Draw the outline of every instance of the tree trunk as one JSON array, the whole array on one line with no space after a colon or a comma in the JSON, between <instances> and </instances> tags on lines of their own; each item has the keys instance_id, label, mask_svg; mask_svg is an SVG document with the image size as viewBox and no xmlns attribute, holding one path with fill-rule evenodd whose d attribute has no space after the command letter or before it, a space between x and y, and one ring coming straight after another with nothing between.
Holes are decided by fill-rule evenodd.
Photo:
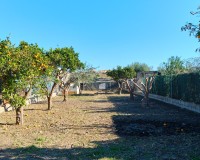
<instances>
[{"instance_id":1,"label":"tree trunk","mask_svg":"<svg viewBox=\"0 0 200 160\"><path fill-rule=\"evenodd\" d=\"M121 92L122 90L120 82L118 80L118 94L121 95Z\"/></svg>"},{"instance_id":2,"label":"tree trunk","mask_svg":"<svg viewBox=\"0 0 200 160\"><path fill-rule=\"evenodd\" d=\"M27 102L28 98L29 98L31 92L31 86L28 91L25 92L24 98L25 98L26 101L26 105L28 105L29 104L29 102ZM28 104L27 104L28 103Z\"/></svg>"},{"instance_id":3,"label":"tree trunk","mask_svg":"<svg viewBox=\"0 0 200 160\"><path fill-rule=\"evenodd\" d=\"M48 96L47 95L48 105L48 110L51 110L52 106L52 100L51 102L52 98L53 92L57 85L58 84L54 82L54 83ZM57 78L58 80L58 75Z\"/></svg>"},{"instance_id":4,"label":"tree trunk","mask_svg":"<svg viewBox=\"0 0 200 160\"><path fill-rule=\"evenodd\" d=\"M66 102L67 100L68 95L69 91L69 86L65 88L64 87L63 93L63 97L64 97L63 101Z\"/></svg>"},{"instance_id":5,"label":"tree trunk","mask_svg":"<svg viewBox=\"0 0 200 160\"><path fill-rule=\"evenodd\" d=\"M119 93L117 94L121 95L122 93L122 88L120 87L119 89Z\"/></svg>"},{"instance_id":6,"label":"tree trunk","mask_svg":"<svg viewBox=\"0 0 200 160\"><path fill-rule=\"evenodd\" d=\"M48 110L51 110L52 106L51 96L47 96L48 104Z\"/></svg>"},{"instance_id":7,"label":"tree trunk","mask_svg":"<svg viewBox=\"0 0 200 160\"><path fill-rule=\"evenodd\" d=\"M21 125L19 124L23 125L23 107L19 107L17 108L16 109L16 125Z\"/></svg>"},{"instance_id":8,"label":"tree trunk","mask_svg":"<svg viewBox=\"0 0 200 160\"><path fill-rule=\"evenodd\" d=\"M149 93L147 93L145 97L146 99L146 105L149 106Z\"/></svg>"},{"instance_id":9,"label":"tree trunk","mask_svg":"<svg viewBox=\"0 0 200 160\"><path fill-rule=\"evenodd\" d=\"M24 98L27 99L31 92L31 88L27 91L25 91L25 93Z\"/></svg>"},{"instance_id":10,"label":"tree trunk","mask_svg":"<svg viewBox=\"0 0 200 160\"><path fill-rule=\"evenodd\" d=\"M66 102L66 94L64 94L64 97L63 101Z\"/></svg>"},{"instance_id":11,"label":"tree trunk","mask_svg":"<svg viewBox=\"0 0 200 160\"><path fill-rule=\"evenodd\" d=\"M133 100L134 102L134 94L132 90L130 92L130 100Z\"/></svg>"},{"instance_id":12,"label":"tree trunk","mask_svg":"<svg viewBox=\"0 0 200 160\"><path fill-rule=\"evenodd\" d=\"M81 87L78 86L79 90L79 93L81 96L82 92Z\"/></svg>"},{"instance_id":13,"label":"tree trunk","mask_svg":"<svg viewBox=\"0 0 200 160\"><path fill-rule=\"evenodd\" d=\"M63 97L64 97L63 101L66 102L66 90L64 89L63 93Z\"/></svg>"},{"instance_id":14,"label":"tree trunk","mask_svg":"<svg viewBox=\"0 0 200 160\"><path fill-rule=\"evenodd\" d=\"M149 107L149 94L147 92L144 96L143 101L147 107L148 105Z\"/></svg>"},{"instance_id":15,"label":"tree trunk","mask_svg":"<svg viewBox=\"0 0 200 160\"><path fill-rule=\"evenodd\" d=\"M63 102L66 102L67 101L68 91L69 90L65 89L63 91L63 95L64 97Z\"/></svg>"},{"instance_id":16,"label":"tree trunk","mask_svg":"<svg viewBox=\"0 0 200 160\"><path fill-rule=\"evenodd\" d=\"M130 100L133 100L134 102L134 87L133 87L130 85L128 80L125 81L125 82L128 88L130 96Z\"/></svg>"}]
</instances>

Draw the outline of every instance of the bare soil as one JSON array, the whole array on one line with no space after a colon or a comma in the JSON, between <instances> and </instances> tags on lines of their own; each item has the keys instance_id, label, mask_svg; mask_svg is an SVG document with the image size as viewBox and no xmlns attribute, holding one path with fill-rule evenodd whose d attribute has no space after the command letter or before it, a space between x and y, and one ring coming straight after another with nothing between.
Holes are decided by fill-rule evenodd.
<instances>
[{"instance_id":1,"label":"bare soil","mask_svg":"<svg viewBox=\"0 0 200 160\"><path fill-rule=\"evenodd\" d=\"M37 104L33 104L25 108L24 115L25 124L22 126L15 126L15 112L7 112L0 114L0 159L52 159L75 160L79 159L84 160L96 159L105 160L179 160L200 160L200 114L195 113L172 106L161 103L155 101L151 101L148 107L141 103L141 97L137 97L135 101L130 101L128 95L102 94L91 94L93 93L80 96L69 96L67 102L62 102L63 97L55 97L53 100L54 107L51 111L47 111L47 102L42 102Z\"/></svg>"}]
</instances>

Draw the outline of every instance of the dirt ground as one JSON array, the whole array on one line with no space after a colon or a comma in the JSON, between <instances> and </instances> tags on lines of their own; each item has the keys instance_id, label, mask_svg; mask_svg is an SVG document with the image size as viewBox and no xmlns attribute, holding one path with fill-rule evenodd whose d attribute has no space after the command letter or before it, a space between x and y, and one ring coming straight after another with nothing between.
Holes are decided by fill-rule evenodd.
<instances>
[{"instance_id":1,"label":"dirt ground","mask_svg":"<svg viewBox=\"0 0 200 160\"><path fill-rule=\"evenodd\" d=\"M22 126L15 126L15 112L7 112L0 114L0 159L38 159L89 160L97 159L104 160L194 160L200 160L200 114L198 114L161 103L155 101L151 101L148 107L141 103L141 98L138 96L134 102L129 100L129 96L125 94L120 96L115 94L96 94L88 93L81 96L70 96L66 102L62 102L63 97L55 97L53 100L54 107L51 111L47 111L47 102L42 102L37 104L33 104L25 108L24 115L25 124Z\"/></svg>"}]
</instances>

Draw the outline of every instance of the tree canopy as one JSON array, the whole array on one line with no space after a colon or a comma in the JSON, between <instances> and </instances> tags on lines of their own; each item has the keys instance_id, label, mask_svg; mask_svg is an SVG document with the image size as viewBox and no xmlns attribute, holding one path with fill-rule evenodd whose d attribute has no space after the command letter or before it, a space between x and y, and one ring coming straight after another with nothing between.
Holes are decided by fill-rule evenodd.
<instances>
[{"instance_id":1,"label":"tree canopy","mask_svg":"<svg viewBox=\"0 0 200 160\"><path fill-rule=\"evenodd\" d=\"M136 74L135 70L131 67L129 66L125 67L117 66L117 68L106 72L107 76L109 76L118 83L119 94L121 94L122 88L123 87L122 85L124 82L125 84L127 80L130 79L134 78L136 75Z\"/></svg>"},{"instance_id":2,"label":"tree canopy","mask_svg":"<svg viewBox=\"0 0 200 160\"><path fill-rule=\"evenodd\" d=\"M182 31L189 31L189 35L191 36L192 35L196 37L197 38L198 38L199 43L200 41L200 23L198 24L194 24L190 22L186 24L182 27L181 28ZM193 15L199 15L200 13L200 6L199 8L198 6L197 11L193 12L189 12ZM200 48L197 48L196 51L200 51Z\"/></svg>"},{"instance_id":3,"label":"tree canopy","mask_svg":"<svg viewBox=\"0 0 200 160\"><path fill-rule=\"evenodd\" d=\"M126 79L132 78L136 76L136 74L135 70L131 67L129 66L125 67L117 66L117 68L112 70L107 71L107 72L106 74L111 77L116 81L118 81Z\"/></svg>"},{"instance_id":4,"label":"tree canopy","mask_svg":"<svg viewBox=\"0 0 200 160\"><path fill-rule=\"evenodd\" d=\"M136 63L133 63L130 65L129 66L134 69L136 73L141 72L150 71L151 69L151 67L144 63L134 62Z\"/></svg>"},{"instance_id":5,"label":"tree canopy","mask_svg":"<svg viewBox=\"0 0 200 160\"><path fill-rule=\"evenodd\" d=\"M182 61L181 58L177 56L173 56L169 58L167 62L163 62L159 68L158 66L158 71L162 73L160 74L168 74L166 75L178 74L182 73L186 71L186 67L185 67L183 59Z\"/></svg>"}]
</instances>

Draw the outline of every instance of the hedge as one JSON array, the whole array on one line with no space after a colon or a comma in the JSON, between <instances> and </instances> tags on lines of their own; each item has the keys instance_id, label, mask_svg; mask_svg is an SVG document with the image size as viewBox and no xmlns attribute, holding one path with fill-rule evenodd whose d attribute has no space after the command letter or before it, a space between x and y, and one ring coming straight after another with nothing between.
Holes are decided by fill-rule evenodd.
<instances>
[{"instance_id":1,"label":"hedge","mask_svg":"<svg viewBox=\"0 0 200 160\"><path fill-rule=\"evenodd\" d=\"M176 99L182 100L188 102L193 102L199 104L200 104L200 74L199 72L197 73L191 73L175 75L169 76L171 75L164 75L156 76L153 86L152 90L151 92L158 95L170 97Z\"/></svg>"}]
</instances>

